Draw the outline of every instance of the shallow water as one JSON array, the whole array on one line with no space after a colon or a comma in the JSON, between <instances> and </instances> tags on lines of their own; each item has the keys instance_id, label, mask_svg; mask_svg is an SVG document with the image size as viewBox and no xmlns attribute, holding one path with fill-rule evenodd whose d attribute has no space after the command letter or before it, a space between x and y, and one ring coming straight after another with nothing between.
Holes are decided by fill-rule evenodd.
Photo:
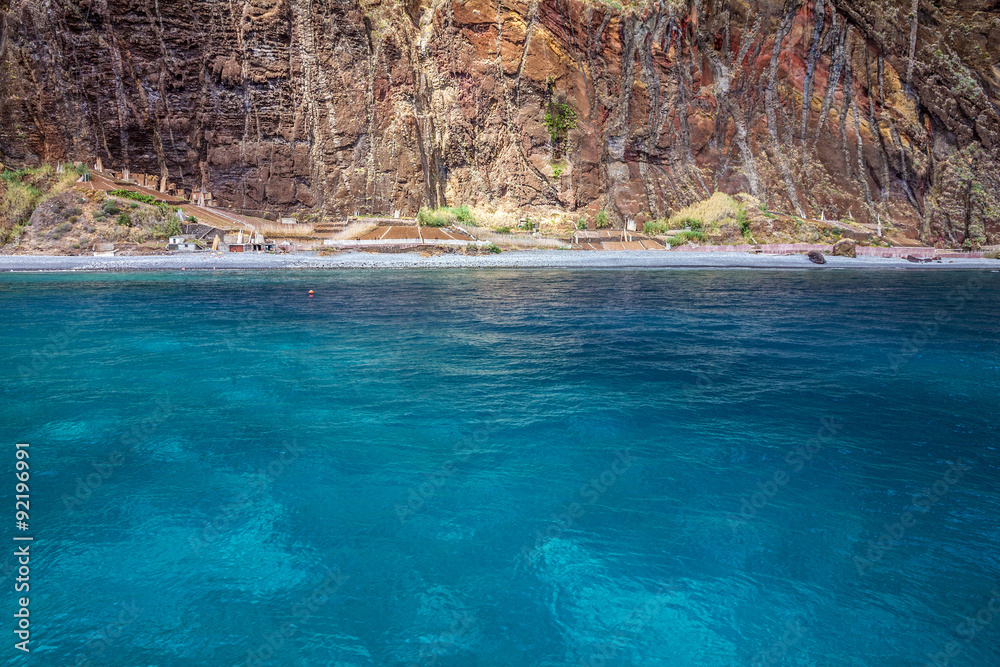
<instances>
[{"instance_id":1,"label":"shallow water","mask_svg":"<svg viewBox=\"0 0 1000 667\"><path fill-rule=\"evenodd\" d=\"M1000 499L997 409L1000 392L1000 274L984 272L466 271L0 276L2 442L12 471L14 442L30 442L32 472L31 656L4 647L4 664L63 665L666 665L922 665L954 642L952 665L993 666L1000 663L1000 579ZM0 554L6 608L13 614L13 547ZM12 508L13 473L1 491Z\"/></svg>"}]
</instances>

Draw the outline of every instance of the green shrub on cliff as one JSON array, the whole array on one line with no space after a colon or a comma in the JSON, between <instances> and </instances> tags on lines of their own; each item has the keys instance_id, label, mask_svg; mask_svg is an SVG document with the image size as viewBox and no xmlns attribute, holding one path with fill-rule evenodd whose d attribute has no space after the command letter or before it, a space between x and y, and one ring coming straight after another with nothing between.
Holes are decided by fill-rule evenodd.
<instances>
[{"instance_id":1,"label":"green shrub on cliff","mask_svg":"<svg viewBox=\"0 0 1000 667\"><path fill-rule=\"evenodd\" d=\"M547 82L547 100L543 122L547 129L553 146L553 152L557 158L561 153L562 145L568 137L569 131L576 127L578 122L577 112L567 100L565 94L555 92L555 80L550 76ZM561 173L555 176L558 180Z\"/></svg>"},{"instance_id":2,"label":"green shrub on cliff","mask_svg":"<svg viewBox=\"0 0 1000 667\"><path fill-rule=\"evenodd\" d=\"M738 211L736 219L740 229L741 235L745 238L743 239L751 240L752 238L750 230L750 223L745 208L742 208Z\"/></svg>"},{"instance_id":3,"label":"green shrub on cliff","mask_svg":"<svg viewBox=\"0 0 1000 667\"><path fill-rule=\"evenodd\" d=\"M595 218L595 225L596 229L604 229L611 228L612 225L609 214L604 210L600 210L597 214Z\"/></svg>"}]
</instances>

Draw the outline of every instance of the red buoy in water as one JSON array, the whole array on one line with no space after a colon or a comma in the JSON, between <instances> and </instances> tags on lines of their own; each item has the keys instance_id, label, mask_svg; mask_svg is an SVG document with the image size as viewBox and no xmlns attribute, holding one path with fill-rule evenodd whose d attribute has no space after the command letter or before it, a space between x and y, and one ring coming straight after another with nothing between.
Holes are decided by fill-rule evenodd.
<instances>
[{"instance_id":1,"label":"red buoy in water","mask_svg":"<svg viewBox=\"0 0 1000 667\"><path fill-rule=\"evenodd\" d=\"M308 296L312 296L314 295L314 291L313 290L309 290L308 294L310 295Z\"/></svg>"}]
</instances>

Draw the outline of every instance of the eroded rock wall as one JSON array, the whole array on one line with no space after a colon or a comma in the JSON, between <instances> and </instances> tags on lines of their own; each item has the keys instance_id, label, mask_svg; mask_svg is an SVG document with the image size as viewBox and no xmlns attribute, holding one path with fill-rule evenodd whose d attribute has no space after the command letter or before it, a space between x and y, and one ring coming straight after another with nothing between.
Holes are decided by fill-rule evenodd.
<instances>
[{"instance_id":1,"label":"eroded rock wall","mask_svg":"<svg viewBox=\"0 0 1000 667\"><path fill-rule=\"evenodd\" d=\"M605 207L620 219L659 217L716 190L752 192L771 207L817 216L883 219L929 241L1000 236L1000 5L999 1L824 0L800 1L664 0L621 9L579 0L254 0L226 3L201 0L11 0L3 12L0 83L0 159L9 163L101 158L105 166L162 174L189 188L210 190L221 203L244 209L318 209L330 213L415 211L418 206L462 203L512 207L557 206L594 212ZM544 119L554 104L575 118L564 139L555 141Z\"/></svg>"}]
</instances>

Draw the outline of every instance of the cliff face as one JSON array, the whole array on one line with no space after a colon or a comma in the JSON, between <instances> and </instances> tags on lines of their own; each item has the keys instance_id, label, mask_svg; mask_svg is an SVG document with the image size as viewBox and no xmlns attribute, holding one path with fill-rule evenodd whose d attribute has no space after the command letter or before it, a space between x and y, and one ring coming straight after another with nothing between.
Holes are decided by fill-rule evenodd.
<instances>
[{"instance_id":1,"label":"cliff face","mask_svg":"<svg viewBox=\"0 0 1000 667\"><path fill-rule=\"evenodd\" d=\"M893 223L931 242L1000 237L1000 1L799 0L661 0L623 8L576 0L245 0L241 3L187 0L0 0L4 3L0 82L0 160L17 163L101 157L104 166L164 174L180 185L211 191L222 204L248 209L316 208L331 213L415 211L418 206L469 203L610 211L617 217L654 218L719 190L751 192L777 210Z\"/></svg>"}]
</instances>

